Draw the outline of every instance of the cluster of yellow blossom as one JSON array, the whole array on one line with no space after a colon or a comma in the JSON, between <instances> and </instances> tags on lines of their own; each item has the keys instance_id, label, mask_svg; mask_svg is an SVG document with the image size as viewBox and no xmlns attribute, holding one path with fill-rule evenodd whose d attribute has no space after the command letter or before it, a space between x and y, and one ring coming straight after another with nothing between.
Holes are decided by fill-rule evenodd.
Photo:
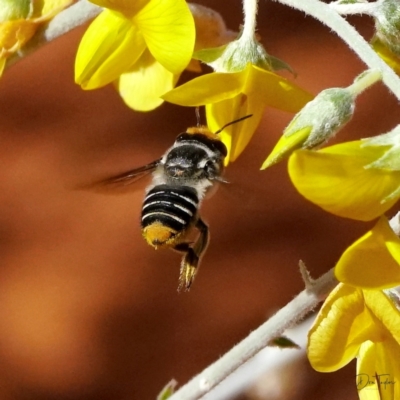
<instances>
[{"instance_id":1,"label":"cluster of yellow blossom","mask_svg":"<svg viewBox=\"0 0 400 400\"><path fill-rule=\"evenodd\" d=\"M74 0L44 0L40 1L28 0L2 0L0 3L0 76L1 78L7 59L19 50L33 37L40 25L52 19L57 13L74 2Z\"/></svg>"},{"instance_id":2,"label":"cluster of yellow blossom","mask_svg":"<svg viewBox=\"0 0 400 400\"><path fill-rule=\"evenodd\" d=\"M341 283L328 297L309 334L308 357L315 370L326 372L335 371L357 356L357 386L361 400L400 399L400 366L398 362L400 354L400 298L395 289L400 283L400 240L382 215L396 203L400 196L400 177L399 126L390 132L373 138L339 144L316 151L301 149L293 152L288 163L289 175L294 185L302 195L325 210L343 217L366 221L381 217L374 227L345 251L335 267L335 275Z\"/></svg>"},{"instance_id":3,"label":"cluster of yellow blossom","mask_svg":"<svg viewBox=\"0 0 400 400\"><path fill-rule=\"evenodd\" d=\"M100 88L110 83L115 86L126 105L137 111L150 111L161 105L165 100L184 106L205 106L207 123L211 130L216 131L228 123L251 114L252 118L247 119L239 124L232 124L221 131L221 139L228 148L227 164L238 157L250 141L260 121L265 107L270 106L289 112L297 112L313 98L311 94L274 72L278 69L292 69L282 61L267 54L255 35L255 24L251 30L245 28L239 35L227 29L219 14L202 6L188 3L184 0L90 0L103 9L86 30L78 48L75 64L75 81L85 90ZM5 6L0 9L0 72L2 71L9 56L16 52L34 35L39 24L48 21L58 12L76 0L0 0ZM215 68L215 72L204 75L174 89L181 74L186 68L200 72L199 60Z\"/></svg>"},{"instance_id":4,"label":"cluster of yellow blossom","mask_svg":"<svg viewBox=\"0 0 400 400\"><path fill-rule=\"evenodd\" d=\"M215 132L227 123L252 113L252 117L241 123L227 127L221 133L221 138L228 149L227 163L236 159L248 144L259 123L265 106L275 107L290 112L298 112L312 97L309 93L273 72L275 66L287 68L286 64L266 54L254 35L242 36L237 40L232 41L232 35L224 35L229 44L210 39L209 9L203 19L195 5L189 5L183 0L142 0L134 3L124 0L91 0L105 9L88 28L80 44L77 55L75 69L75 80L85 89L94 89L113 82L127 105L136 111L149 111L160 105L164 100L184 106L205 106L208 126ZM219 64L214 73L207 74L174 89L180 74L189 64L192 57L212 65ZM217 21L219 25L214 34L221 39L221 21ZM245 52L250 48L256 48L259 52ZM234 53L240 54L240 61L235 60ZM205 28L208 32L208 37L203 33ZM194 21L190 10L196 16Z\"/></svg>"},{"instance_id":5,"label":"cluster of yellow blossom","mask_svg":"<svg viewBox=\"0 0 400 400\"><path fill-rule=\"evenodd\" d=\"M75 80L84 89L93 89L114 83L126 104L133 109L144 111L152 110L162 103L161 95L174 87L180 74L190 62L193 52L195 40L195 28L193 18L188 6L184 0L142 0L138 1L114 0L93 0L92 2L104 8L98 17L94 20L85 33L78 48L75 67Z\"/></svg>"},{"instance_id":6,"label":"cluster of yellow blossom","mask_svg":"<svg viewBox=\"0 0 400 400\"><path fill-rule=\"evenodd\" d=\"M361 400L391 400L400 398L400 366L399 362L400 352L400 297L394 289L388 289L400 284L400 240L394 233L385 217L381 217L374 228L354 243L344 252L335 268L335 275L341 283L331 292L320 311L309 333L308 355L311 365L319 372L333 372L349 363L352 359L357 358L356 386Z\"/></svg>"},{"instance_id":7,"label":"cluster of yellow blossom","mask_svg":"<svg viewBox=\"0 0 400 400\"><path fill-rule=\"evenodd\" d=\"M400 195L400 127L375 138L340 144L315 151L311 150L325 143L352 118L357 95L381 76L372 71L362 75L349 88L329 88L315 97L289 80L278 75L273 71L284 68L291 70L284 62L268 55L255 36L255 23L246 26L235 40L222 21L207 10L205 23L199 7L181 0L90 0L103 9L84 34L77 53L75 67L75 80L84 90L96 89L111 83L115 85L123 100L131 108L138 111L151 111L166 101L185 106L205 106L208 125L213 132L230 122L251 114L252 118L228 126L221 131L221 138L228 149L226 164L237 159L251 139L267 106L298 113L288 127L261 168L266 168L289 156L289 175L294 185L302 195L327 211L343 217L366 221L380 217L374 228L348 248L335 266L335 274L340 283L326 300L309 335L308 357L314 368L320 371L335 371L356 357L359 395L362 400L383 399L400 399L400 299L393 287L400 285L400 240L394 233L383 214L396 203ZM2 0L5 5L0 11L0 76L8 57L20 49L34 34L38 26L75 0ZM376 8L376 33L370 45L396 72L400 72L400 10L397 0L380 0ZM180 75L186 68L200 69L197 59L213 67L214 72L201 76L175 88ZM210 15L216 33L209 27Z\"/></svg>"},{"instance_id":8,"label":"cluster of yellow blossom","mask_svg":"<svg viewBox=\"0 0 400 400\"><path fill-rule=\"evenodd\" d=\"M370 85L380 79L380 72L368 71L358 77L349 88L334 88L323 91L300 111L289 125L262 167L266 168L289 156L288 167L289 175L296 189L307 199L329 212L339 216L364 221L380 218L372 229L345 250L335 267L335 275L340 283L329 295L319 313L309 333L308 357L312 366L318 371L327 372L335 371L357 358L356 386L361 400L387 400L400 399L400 296L395 288L400 285L400 240L383 215L400 199L400 125L389 132L372 138L338 144L315 151L314 149L327 141L349 121L353 114L357 95ZM383 0L377 3L376 34L371 42L373 48L387 64L398 73L400 69L400 9L397 0Z\"/></svg>"}]
</instances>

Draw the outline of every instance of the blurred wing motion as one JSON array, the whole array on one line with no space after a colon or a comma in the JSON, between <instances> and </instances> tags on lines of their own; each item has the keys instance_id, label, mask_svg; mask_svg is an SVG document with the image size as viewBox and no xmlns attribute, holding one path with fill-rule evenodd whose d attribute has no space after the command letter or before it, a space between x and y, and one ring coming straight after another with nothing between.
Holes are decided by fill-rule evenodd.
<instances>
[{"instance_id":1,"label":"blurred wing motion","mask_svg":"<svg viewBox=\"0 0 400 400\"><path fill-rule=\"evenodd\" d=\"M98 182L98 184L104 184L102 185L113 184L129 185L131 184L152 172L157 168L160 163L161 158L146 165L136 168L106 179L102 181Z\"/></svg>"},{"instance_id":2,"label":"blurred wing motion","mask_svg":"<svg viewBox=\"0 0 400 400\"><path fill-rule=\"evenodd\" d=\"M117 175L95 181L88 184L79 185L76 189L102 190L101 188L105 189L108 187L111 189L120 187L122 188L131 184L151 173L157 168L160 163L161 158L146 165L121 173Z\"/></svg>"}]
</instances>

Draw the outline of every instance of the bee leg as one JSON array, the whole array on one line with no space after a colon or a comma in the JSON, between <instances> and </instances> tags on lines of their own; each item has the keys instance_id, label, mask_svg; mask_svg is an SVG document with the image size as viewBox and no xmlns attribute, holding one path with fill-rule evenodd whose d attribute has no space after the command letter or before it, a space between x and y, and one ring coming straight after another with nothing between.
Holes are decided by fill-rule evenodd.
<instances>
[{"instance_id":1,"label":"bee leg","mask_svg":"<svg viewBox=\"0 0 400 400\"><path fill-rule=\"evenodd\" d=\"M184 242L174 246L174 250L184 253L181 264L178 288L178 293L183 289L186 291L188 291L194 278L196 271L197 263L195 267L191 267L185 261L188 257L189 253L192 260L195 255L194 251L190 244L192 243Z\"/></svg>"},{"instance_id":2,"label":"bee leg","mask_svg":"<svg viewBox=\"0 0 400 400\"><path fill-rule=\"evenodd\" d=\"M199 232L199 236L197 240L191 248L190 243L182 243L176 246L175 249L185 253L181 263L178 291L184 290L187 291L189 290L197 272L198 265L199 261L207 246L209 241L209 230L207 225L199 218L195 225Z\"/></svg>"}]
</instances>

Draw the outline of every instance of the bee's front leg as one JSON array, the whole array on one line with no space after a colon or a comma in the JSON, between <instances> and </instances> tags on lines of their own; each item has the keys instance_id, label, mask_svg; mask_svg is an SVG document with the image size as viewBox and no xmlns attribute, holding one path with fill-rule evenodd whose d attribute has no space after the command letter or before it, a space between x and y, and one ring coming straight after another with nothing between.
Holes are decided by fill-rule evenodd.
<instances>
[{"instance_id":1,"label":"bee's front leg","mask_svg":"<svg viewBox=\"0 0 400 400\"><path fill-rule=\"evenodd\" d=\"M180 243L173 248L176 250L185 253L182 260L181 264L179 280L178 291L184 290L187 291L189 290L197 272L199 261L209 242L209 230L207 225L199 218L195 225L199 232L199 237L192 247L189 243Z\"/></svg>"}]
</instances>

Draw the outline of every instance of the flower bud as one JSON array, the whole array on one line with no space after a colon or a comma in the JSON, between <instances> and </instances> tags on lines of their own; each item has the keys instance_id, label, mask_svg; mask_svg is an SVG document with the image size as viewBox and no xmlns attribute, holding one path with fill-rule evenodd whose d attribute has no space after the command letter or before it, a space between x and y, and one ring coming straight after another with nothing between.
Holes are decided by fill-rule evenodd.
<instances>
[{"instance_id":1,"label":"flower bud","mask_svg":"<svg viewBox=\"0 0 400 400\"><path fill-rule=\"evenodd\" d=\"M379 0L376 4L373 14L375 18L376 35L394 54L400 55L400 4L398 0Z\"/></svg>"},{"instance_id":2,"label":"flower bud","mask_svg":"<svg viewBox=\"0 0 400 400\"><path fill-rule=\"evenodd\" d=\"M32 10L32 4L31 0L0 0L0 23L12 20L27 18L30 14Z\"/></svg>"},{"instance_id":3,"label":"flower bud","mask_svg":"<svg viewBox=\"0 0 400 400\"><path fill-rule=\"evenodd\" d=\"M244 37L241 33L238 39L233 41L226 45L215 48L206 49L195 52L194 57L207 64L213 68L215 72L233 73L243 71L249 63L267 71L275 71L285 69L294 74L294 72L288 64L281 60L268 54L262 44L254 37Z\"/></svg>"},{"instance_id":4,"label":"flower bud","mask_svg":"<svg viewBox=\"0 0 400 400\"><path fill-rule=\"evenodd\" d=\"M308 149L312 149L323 144L332 137L351 119L354 111L354 102L355 96L351 91L346 88L330 88L321 92L301 110L294 118L285 130L282 136L260 169L264 169L276 163L296 149L301 148Z\"/></svg>"},{"instance_id":5,"label":"flower bud","mask_svg":"<svg viewBox=\"0 0 400 400\"><path fill-rule=\"evenodd\" d=\"M400 124L391 131L387 133L379 135L378 136L362 140L362 147L377 146L386 146L387 150L383 154L382 156L375 161L365 166L366 169L370 168L383 169L393 171L400 171Z\"/></svg>"}]
</instances>

